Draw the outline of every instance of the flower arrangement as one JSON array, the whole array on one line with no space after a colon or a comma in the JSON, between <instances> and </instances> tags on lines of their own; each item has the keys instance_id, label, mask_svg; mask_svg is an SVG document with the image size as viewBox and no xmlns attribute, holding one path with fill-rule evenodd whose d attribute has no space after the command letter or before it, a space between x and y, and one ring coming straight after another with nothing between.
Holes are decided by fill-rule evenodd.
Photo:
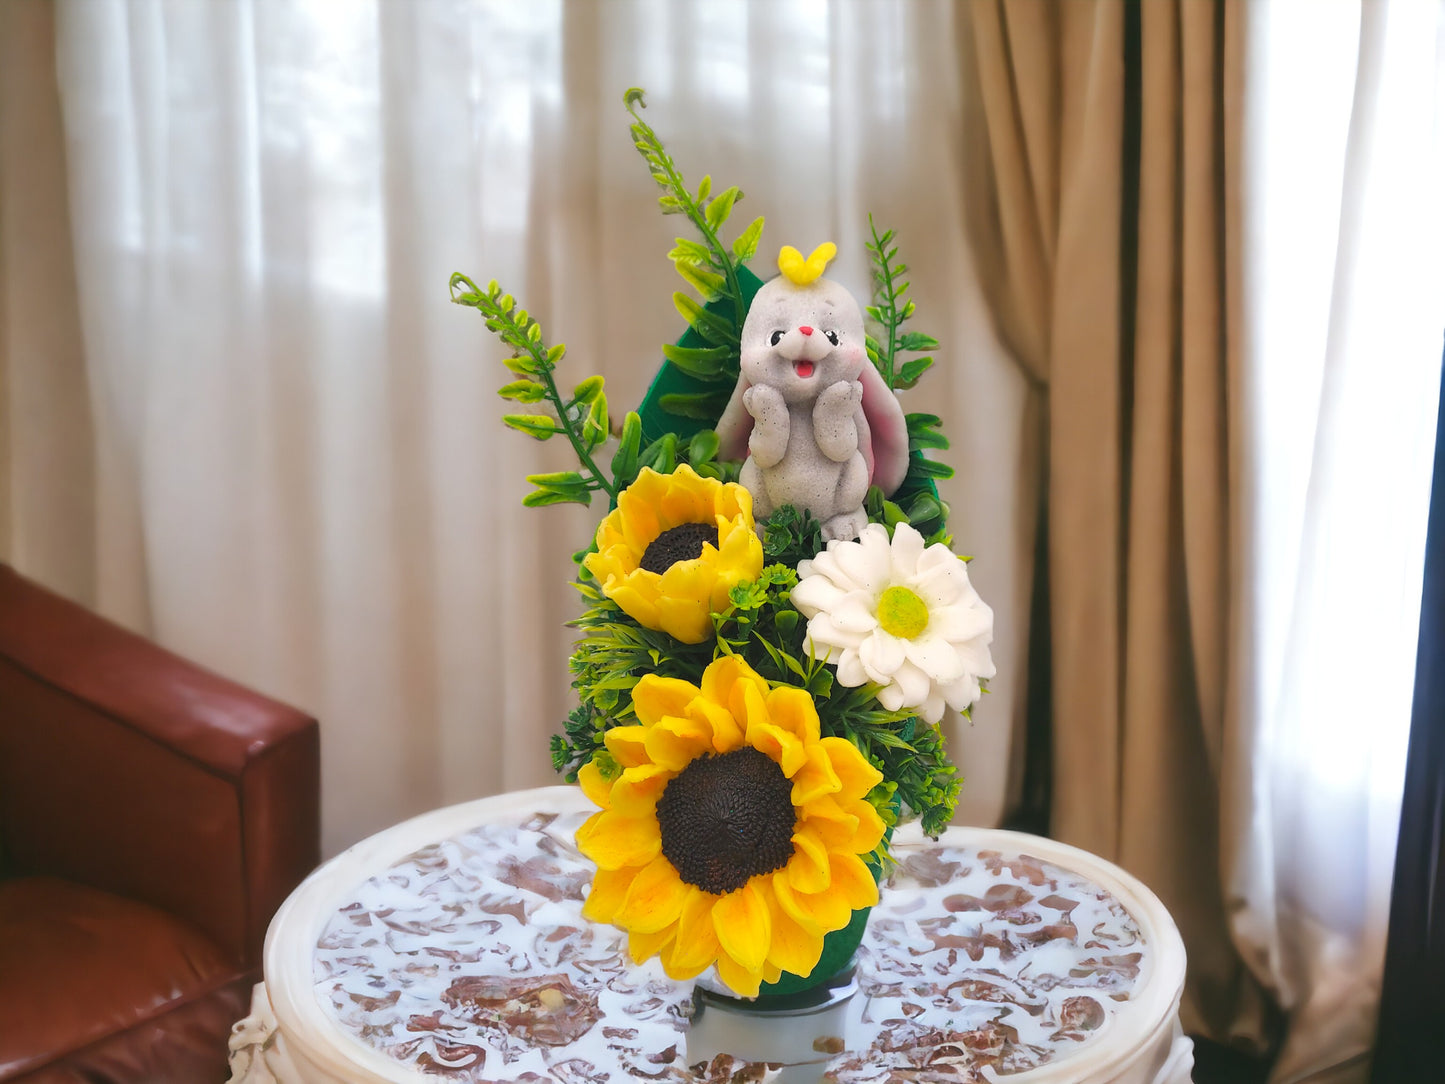
<instances>
[{"instance_id":1,"label":"flower arrangement","mask_svg":"<svg viewBox=\"0 0 1445 1084\"><path fill-rule=\"evenodd\" d=\"M570 670L579 701L551 745L554 765L599 807L578 832L577 845L598 867L583 913L626 929L635 961L657 956L670 976L687 979L712 969L739 996L792 992L833 974L856 948L887 857L889 830L905 815L936 837L955 810L960 784L938 728L946 706L967 714L991 676L992 614L969 582L966 560L955 555L934 480L952 472L922 452L949 446L935 415L903 414L894 393L912 387L931 365L935 339L902 328L915 314L893 232L872 230L873 298L866 310L822 276L834 248L782 249L779 278L765 285L750 269L765 221L757 217L728 245L721 235L742 192L689 186L652 128L641 119L642 91L625 94L634 143L660 188L662 213L686 217L699 239L679 238L669 256L690 290L672 298L689 327L678 343L663 346L663 365L643 407L613 426L600 376L587 376L565 395L556 375L566 347L547 344L538 323L493 281L485 290L460 273L452 277L452 300L475 309L511 352L501 396L534 412L504 414L503 423L538 440L564 437L577 453L578 470L529 476L528 507L606 497L610 507L588 548L576 555L583 611Z\"/></svg>"}]
</instances>

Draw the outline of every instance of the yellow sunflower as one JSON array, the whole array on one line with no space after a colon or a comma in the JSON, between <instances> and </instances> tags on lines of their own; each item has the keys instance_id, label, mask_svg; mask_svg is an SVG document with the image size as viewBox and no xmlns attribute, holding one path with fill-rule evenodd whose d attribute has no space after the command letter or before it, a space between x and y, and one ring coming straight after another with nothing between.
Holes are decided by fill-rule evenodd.
<instances>
[{"instance_id":1,"label":"yellow sunflower","mask_svg":"<svg viewBox=\"0 0 1445 1084\"><path fill-rule=\"evenodd\" d=\"M700 643L712 636L711 614L725 610L731 587L757 579L764 558L752 517L751 495L742 486L701 477L685 464L668 476L644 468L634 483L619 496L617 508L604 519L597 532L597 552L584 559L585 568L600 582L603 592L644 627L665 632L684 643Z\"/></svg>"},{"instance_id":2,"label":"yellow sunflower","mask_svg":"<svg viewBox=\"0 0 1445 1084\"><path fill-rule=\"evenodd\" d=\"M807 976L818 963L825 935L848 924L853 910L877 904L877 885L862 857L876 848L884 833L883 822L864 796L883 778L850 741L823 736L811 696L801 688L768 686L741 658L726 655L707 666L700 687L684 680L647 675L632 690L638 724L612 728L605 735L606 748L620 770L609 780L594 760L578 772L583 791L602 808L577 830L578 847L599 866L583 914L595 921L613 923L629 932L629 951L636 963L658 954L669 976L686 980L716 963L719 978L741 996L755 997L762 982L775 982L783 972Z\"/></svg>"}]
</instances>

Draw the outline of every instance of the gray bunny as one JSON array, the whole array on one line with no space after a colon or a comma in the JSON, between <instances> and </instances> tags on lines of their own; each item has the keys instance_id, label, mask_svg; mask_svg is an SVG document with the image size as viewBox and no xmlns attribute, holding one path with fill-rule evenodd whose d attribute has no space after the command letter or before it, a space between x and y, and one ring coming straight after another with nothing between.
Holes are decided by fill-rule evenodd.
<instances>
[{"instance_id":1,"label":"gray bunny","mask_svg":"<svg viewBox=\"0 0 1445 1084\"><path fill-rule=\"evenodd\" d=\"M849 292L838 283L796 271L800 257L789 267L785 250L780 262L786 273L762 286L751 304L742 332L740 381L717 427L725 456L740 457L745 439L747 455L739 481L753 496L755 518L761 520L782 504L809 510L823 524L823 540L856 538L867 520L862 501L874 480L889 494L900 485L907 468L907 434L901 406L867 358L862 310ZM806 262L821 271L819 253Z\"/></svg>"}]
</instances>

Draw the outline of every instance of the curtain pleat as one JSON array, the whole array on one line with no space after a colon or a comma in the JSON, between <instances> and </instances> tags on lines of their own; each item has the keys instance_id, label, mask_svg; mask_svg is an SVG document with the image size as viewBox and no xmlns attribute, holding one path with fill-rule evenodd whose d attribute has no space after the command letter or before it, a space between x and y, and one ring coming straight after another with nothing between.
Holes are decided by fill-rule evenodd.
<instances>
[{"instance_id":1,"label":"curtain pleat","mask_svg":"<svg viewBox=\"0 0 1445 1084\"><path fill-rule=\"evenodd\" d=\"M993 649L1000 676L971 721L947 720L949 747L967 779L960 819L997 824L1013 799L1038 476L1027 380L998 347L979 294L961 210L955 5L943 0L768 4L473 0L315 5L20 0L55 23L50 113L33 118L69 156L47 190L66 195L75 233L34 239L74 264L75 284L45 291L45 316L67 326L76 348L66 411L84 405L90 422L65 449L95 473L77 492L94 606L176 651L316 714L323 723L323 839L328 853L425 808L553 780L547 745L572 703L566 668L579 601L567 582L600 510L520 508L526 475L575 467L561 442L538 444L501 426L502 350L472 313L449 304L446 283L453 270L500 280L568 350L563 379L604 374L614 417L638 403L681 322L668 299L681 285L666 258L680 221L659 215L655 189L628 138L622 91L634 84L648 89L648 115L689 179L743 188L733 224L767 216L760 271L783 244L839 243L835 273L859 295L868 293L868 215L897 234L918 307L916 328L941 340L938 363L905 407L942 415L957 476L941 484L959 546L976 555L970 574L998 614ZM10 439L0 458L12 486L7 550L19 569L54 585L50 549L25 542L55 502L15 390L53 359L31 348L8 355Z\"/></svg>"},{"instance_id":2,"label":"curtain pleat","mask_svg":"<svg viewBox=\"0 0 1445 1084\"><path fill-rule=\"evenodd\" d=\"M990 2L971 4L963 46L977 74L981 127L964 138L984 156L968 193L983 281L1003 340L1038 386L1047 458L1049 601L1052 662L1052 834L1121 862L1160 894L1184 933L1191 960L1183 1012L1186 1028L1222 1039L1265 1039L1262 1002L1230 939L1219 867L1219 813L1232 529L1230 471L1234 418L1229 294L1238 218L1225 215L1237 189L1238 9L1231 4Z\"/></svg>"},{"instance_id":3,"label":"curtain pleat","mask_svg":"<svg viewBox=\"0 0 1445 1084\"><path fill-rule=\"evenodd\" d=\"M79 324L76 276L67 193L66 157L55 68L54 13L49 0L17 0L0 6L0 560L24 565L57 590L82 603L96 602L95 482L93 420Z\"/></svg>"}]
</instances>

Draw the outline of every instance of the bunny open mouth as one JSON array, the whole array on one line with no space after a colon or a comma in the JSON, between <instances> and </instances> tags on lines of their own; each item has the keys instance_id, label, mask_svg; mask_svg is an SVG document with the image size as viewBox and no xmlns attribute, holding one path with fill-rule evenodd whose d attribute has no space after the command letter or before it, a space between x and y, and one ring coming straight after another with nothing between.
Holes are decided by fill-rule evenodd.
<instances>
[{"instance_id":1,"label":"bunny open mouth","mask_svg":"<svg viewBox=\"0 0 1445 1084\"><path fill-rule=\"evenodd\" d=\"M801 378L805 379L811 377L815 369L815 363L809 360L798 360L793 363L796 374Z\"/></svg>"}]
</instances>

